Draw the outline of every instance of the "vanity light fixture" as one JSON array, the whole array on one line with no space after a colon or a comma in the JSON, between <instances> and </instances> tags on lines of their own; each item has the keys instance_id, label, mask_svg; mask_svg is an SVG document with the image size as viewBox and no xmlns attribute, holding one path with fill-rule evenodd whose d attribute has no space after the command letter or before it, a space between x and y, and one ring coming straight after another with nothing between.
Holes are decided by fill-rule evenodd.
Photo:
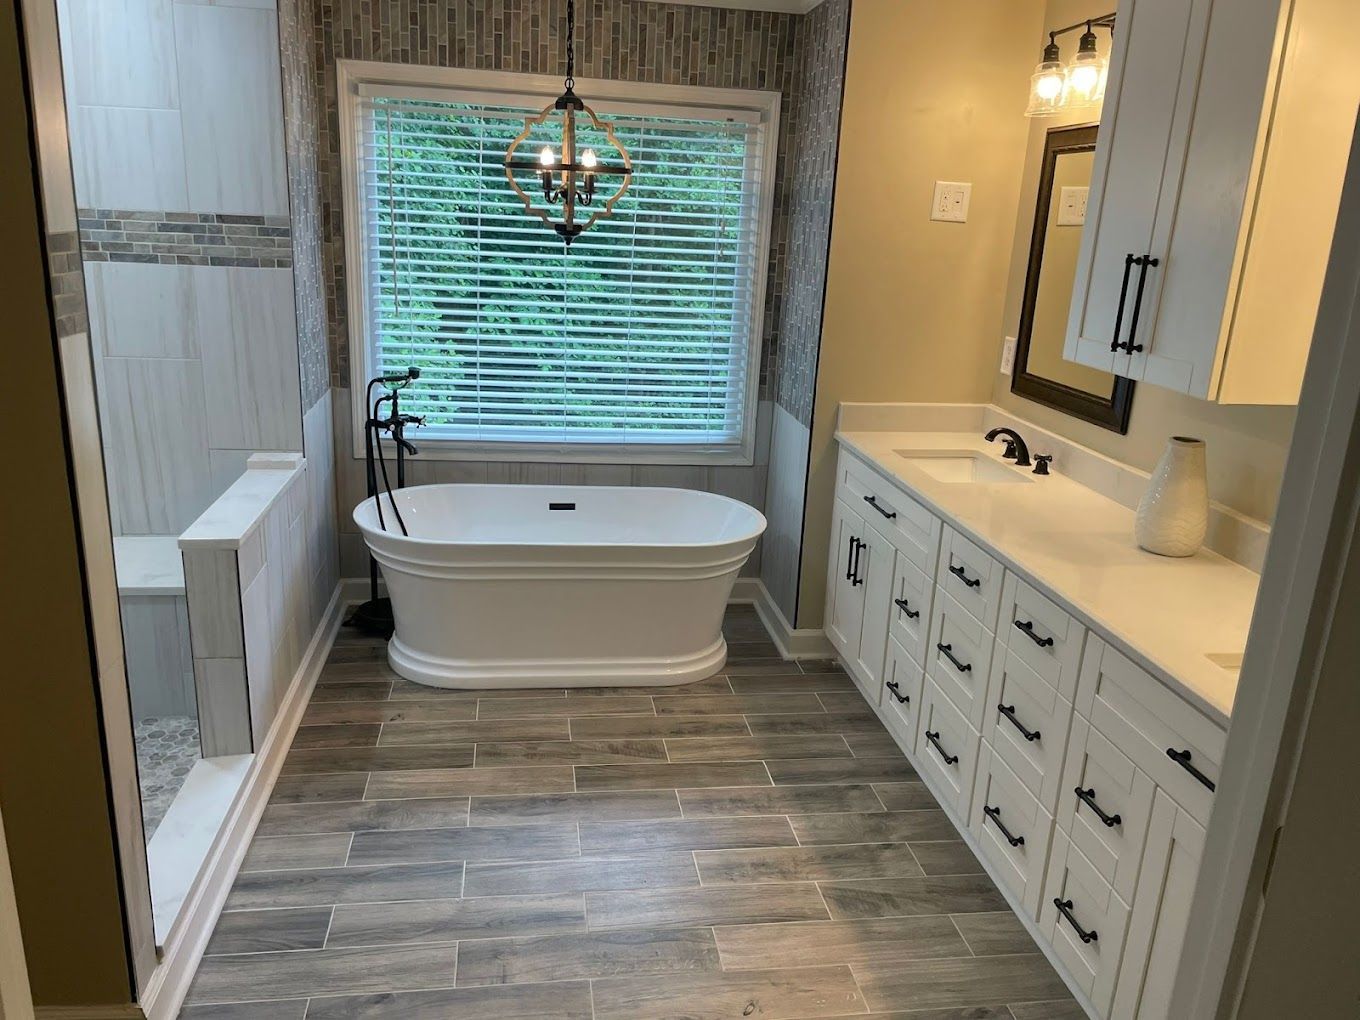
<instances>
[{"instance_id":1,"label":"vanity light fixture","mask_svg":"<svg viewBox=\"0 0 1360 1020\"><path fill-rule=\"evenodd\" d=\"M510 186L523 202L526 211L553 228L567 246L600 218L609 216L630 185L633 164L627 151L615 136L613 124L600 119L575 93L574 58L575 0L567 0L566 53L566 74L563 94L541 111L525 118L525 127L512 142L505 156L505 173ZM518 158L516 153L537 127L555 122L560 141L560 157L551 144L543 145L535 159ZM605 162L591 147L577 151L578 114L587 117L592 130L617 152L617 162ZM535 182L530 189L541 191L542 203L538 205L516 178L516 171L534 174ZM618 188L606 199L597 205L597 190L604 181L619 178ZM581 222L583 208L590 210L588 218Z\"/></svg>"},{"instance_id":2,"label":"vanity light fixture","mask_svg":"<svg viewBox=\"0 0 1360 1020\"><path fill-rule=\"evenodd\" d=\"M1111 13L1050 32L1048 44L1044 47L1042 59L1031 78L1029 102L1024 115L1031 117L1053 116L1066 110L1077 110L1097 106L1103 100L1108 72L1108 61L1098 52L1095 28L1104 28L1113 33L1116 15ZM1077 53L1067 67L1063 66L1057 37L1079 30L1085 29L1080 39Z\"/></svg>"}]
</instances>

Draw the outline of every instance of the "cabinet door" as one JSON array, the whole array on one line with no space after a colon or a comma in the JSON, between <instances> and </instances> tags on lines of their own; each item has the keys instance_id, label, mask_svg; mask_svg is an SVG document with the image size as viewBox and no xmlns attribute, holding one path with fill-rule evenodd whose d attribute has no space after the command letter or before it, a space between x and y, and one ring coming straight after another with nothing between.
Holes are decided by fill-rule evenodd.
<instances>
[{"instance_id":1,"label":"cabinet door","mask_svg":"<svg viewBox=\"0 0 1360 1020\"><path fill-rule=\"evenodd\" d=\"M859 668L870 681L870 690L877 696L882 680L892 602L892 590L895 550L889 540L865 522L859 561L858 577L863 595L862 626L856 662Z\"/></svg>"},{"instance_id":2,"label":"cabinet door","mask_svg":"<svg viewBox=\"0 0 1360 1020\"><path fill-rule=\"evenodd\" d=\"M1160 789L1156 794L1140 878L1135 898L1111 1016L1117 1020L1164 1020L1169 1017L1169 999L1183 945L1192 893L1200 868L1205 830Z\"/></svg>"},{"instance_id":3,"label":"cabinet door","mask_svg":"<svg viewBox=\"0 0 1360 1020\"><path fill-rule=\"evenodd\" d=\"M847 661L852 663L858 660L864 609L864 588L855 572L857 556L864 532L863 520L837 499L833 510L831 558L828 567L828 593L826 613L826 629L832 643Z\"/></svg>"},{"instance_id":4,"label":"cabinet door","mask_svg":"<svg viewBox=\"0 0 1360 1020\"><path fill-rule=\"evenodd\" d=\"M1112 350L1114 340L1127 341L1131 337L1141 269L1126 264L1130 256L1156 255L1162 264L1147 269L1135 342L1152 333L1161 281L1168 269L1165 256L1187 141L1199 66L1211 0L1127 0L1120 4L1107 92L1101 119L1086 222L1075 281L1064 356L1070 360L1126 376L1135 369L1128 354Z\"/></svg>"}]
</instances>

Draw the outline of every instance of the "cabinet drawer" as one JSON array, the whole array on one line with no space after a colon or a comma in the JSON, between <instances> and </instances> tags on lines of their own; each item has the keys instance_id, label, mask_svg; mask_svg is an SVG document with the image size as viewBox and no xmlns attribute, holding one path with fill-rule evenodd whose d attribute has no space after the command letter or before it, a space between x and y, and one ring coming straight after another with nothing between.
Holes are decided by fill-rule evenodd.
<instances>
[{"instance_id":1,"label":"cabinet drawer","mask_svg":"<svg viewBox=\"0 0 1360 1020\"><path fill-rule=\"evenodd\" d=\"M924 669L895 639L890 637L884 669L884 681L880 689L882 696L880 716L898 743L908 755L916 755L918 722L921 703Z\"/></svg>"},{"instance_id":2,"label":"cabinet drawer","mask_svg":"<svg viewBox=\"0 0 1360 1020\"><path fill-rule=\"evenodd\" d=\"M963 714L973 728L980 731L987 714L987 692L994 637L973 616L965 611L944 590L936 589L929 640L925 661L927 672Z\"/></svg>"},{"instance_id":3,"label":"cabinet drawer","mask_svg":"<svg viewBox=\"0 0 1360 1020\"><path fill-rule=\"evenodd\" d=\"M1201 824L1206 824L1212 806L1213 788L1218 780L1226 734L1215 723L1123 655L1093 635L1084 657L1076 707L1118 748Z\"/></svg>"},{"instance_id":4,"label":"cabinet drawer","mask_svg":"<svg viewBox=\"0 0 1360 1020\"><path fill-rule=\"evenodd\" d=\"M1073 713L1071 704L1010 650L998 647L995 652L984 733L998 755L1050 813L1056 809L1062 780L1062 769Z\"/></svg>"},{"instance_id":5,"label":"cabinet drawer","mask_svg":"<svg viewBox=\"0 0 1360 1020\"><path fill-rule=\"evenodd\" d=\"M924 684L918 725L917 764L922 772L929 775L943 804L951 811L962 826L966 827L980 743L980 735L927 674Z\"/></svg>"},{"instance_id":6,"label":"cabinet drawer","mask_svg":"<svg viewBox=\"0 0 1360 1020\"><path fill-rule=\"evenodd\" d=\"M1008 573L1005 580L998 623L998 639L1008 647L1026 664L1070 702L1075 696L1086 629L1057 605L1013 574Z\"/></svg>"},{"instance_id":7,"label":"cabinet drawer","mask_svg":"<svg viewBox=\"0 0 1360 1020\"><path fill-rule=\"evenodd\" d=\"M1052 854L1042 898L1039 925L1056 954L1102 1016L1108 1015L1128 922L1129 908L1060 828L1054 835Z\"/></svg>"},{"instance_id":8,"label":"cabinet drawer","mask_svg":"<svg viewBox=\"0 0 1360 1020\"><path fill-rule=\"evenodd\" d=\"M843 451L838 462L838 496L870 520L924 573L933 576L937 560L942 526L937 518L917 502L900 491L855 457Z\"/></svg>"},{"instance_id":9,"label":"cabinet drawer","mask_svg":"<svg viewBox=\"0 0 1360 1020\"><path fill-rule=\"evenodd\" d=\"M988 629L994 631L1001 594L1004 571L1000 564L979 547L952 529L944 528L937 579L938 585Z\"/></svg>"},{"instance_id":10,"label":"cabinet drawer","mask_svg":"<svg viewBox=\"0 0 1360 1020\"><path fill-rule=\"evenodd\" d=\"M982 851L1031 917L1038 920L1040 896L1053 828L1053 818L997 754L984 741L979 756L970 827Z\"/></svg>"},{"instance_id":11,"label":"cabinet drawer","mask_svg":"<svg viewBox=\"0 0 1360 1020\"><path fill-rule=\"evenodd\" d=\"M918 662L925 663L927 642L932 614L934 586L933 580L919 569L905 553L898 552L892 586L889 632Z\"/></svg>"},{"instance_id":12,"label":"cabinet drawer","mask_svg":"<svg viewBox=\"0 0 1360 1020\"><path fill-rule=\"evenodd\" d=\"M1131 901L1134 892L1154 793L1153 782L1133 762L1084 719L1077 715L1073 721L1057 814L1058 821L1087 858L1122 897Z\"/></svg>"}]
</instances>

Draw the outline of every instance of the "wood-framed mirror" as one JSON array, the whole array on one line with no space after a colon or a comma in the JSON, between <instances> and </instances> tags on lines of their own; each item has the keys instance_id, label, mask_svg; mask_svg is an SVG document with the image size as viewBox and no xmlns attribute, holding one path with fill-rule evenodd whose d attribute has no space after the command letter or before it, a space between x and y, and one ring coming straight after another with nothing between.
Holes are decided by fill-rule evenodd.
<instances>
[{"instance_id":1,"label":"wood-framed mirror","mask_svg":"<svg viewBox=\"0 0 1360 1020\"><path fill-rule=\"evenodd\" d=\"M1133 381L1062 359L1098 130L1094 124L1051 128L1046 135L1040 172L1035 218L1022 303L1011 389L1018 395L1121 434L1127 432L1134 388Z\"/></svg>"}]
</instances>

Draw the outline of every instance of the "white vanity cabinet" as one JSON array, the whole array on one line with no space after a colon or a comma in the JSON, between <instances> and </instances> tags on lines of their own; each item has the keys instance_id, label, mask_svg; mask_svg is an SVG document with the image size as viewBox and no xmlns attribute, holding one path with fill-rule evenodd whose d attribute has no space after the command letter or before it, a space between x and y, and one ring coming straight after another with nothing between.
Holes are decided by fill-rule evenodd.
<instances>
[{"instance_id":1,"label":"white vanity cabinet","mask_svg":"<svg viewBox=\"0 0 1360 1020\"><path fill-rule=\"evenodd\" d=\"M846 448L839 459L826 621L828 633L869 703L1022 918L1100 1018L1165 1018L1226 737L1221 725L1144 669L1035 577L1022 576L997 552L932 514L904 487L889 480Z\"/></svg>"},{"instance_id":2,"label":"white vanity cabinet","mask_svg":"<svg viewBox=\"0 0 1360 1020\"><path fill-rule=\"evenodd\" d=\"M1065 349L1067 359L1221 403L1296 403L1311 337L1360 95L1360 67L1351 60L1338 67L1326 55L1360 47L1360 25L1350 0L1126 0L1120 5Z\"/></svg>"}]
</instances>

